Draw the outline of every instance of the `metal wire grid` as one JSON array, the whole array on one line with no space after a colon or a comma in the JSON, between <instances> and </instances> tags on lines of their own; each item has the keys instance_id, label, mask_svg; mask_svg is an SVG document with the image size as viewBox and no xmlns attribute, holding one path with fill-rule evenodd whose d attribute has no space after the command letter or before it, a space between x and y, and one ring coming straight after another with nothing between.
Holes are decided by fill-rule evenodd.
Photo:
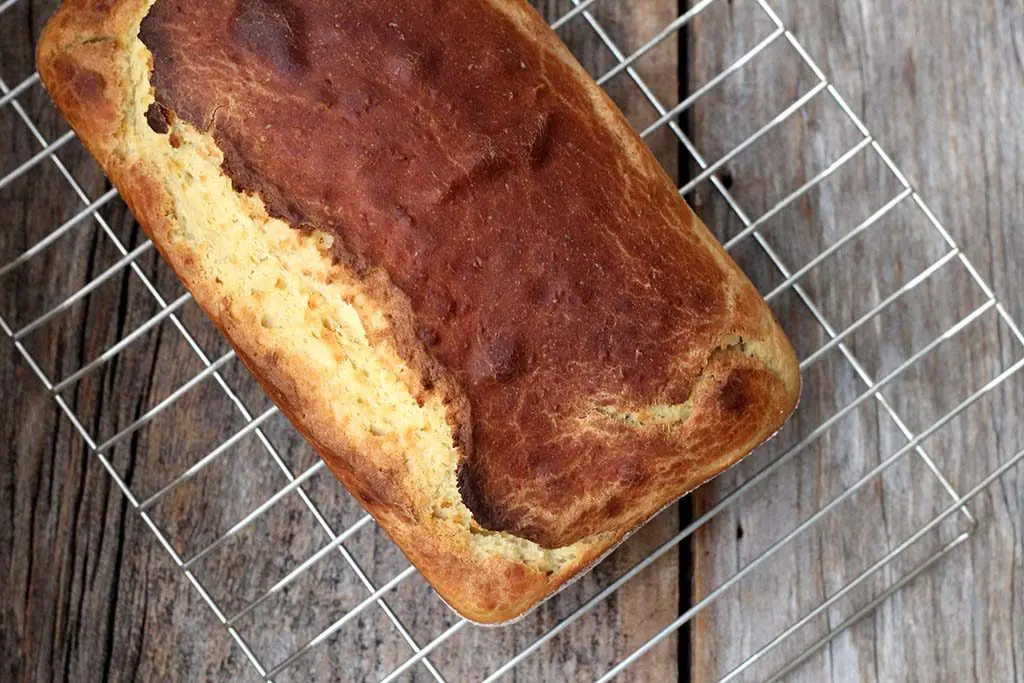
<instances>
[{"instance_id":1,"label":"metal wire grid","mask_svg":"<svg viewBox=\"0 0 1024 683\"><path fill-rule=\"evenodd\" d=\"M855 371L864 388L857 397L671 538L487 676L485 682L500 679L583 616L822 436L828 429L865 402L876 401L907 441L890 455L597 679L608 681L686 623L743 578L910 452L919 457L949 496L949 504L923 526L750 655L720 680L734 680L797 632L954 515L961 515L968 527L774 672L772 681L792 671L817 650L966 539L977 522L965 504L1024 458L1024 451L1015 454L964 494L955 490L923 447L923 442L1018 371L1024 364L1019 359L921 432L913 432L881 393L910 367L993 310L1024 350L1024 337L1015 322L916 191L765 0L752 0L774 27L769 35L676 105L667 109L634 68L638 60L719 0L700 0L631 54L624 53L590 11L596 0L572 0L574 7L552 24L556 29L572 21L585 22L615 58L617 64L597 79L602 85L624 72L659 115L642 133L645 138L667 126L700 168L699 173L679 189L684 195L708 180L744 227L724 244L729 251L750 239L762 250L784 280L764 295L769 303L787 291L796 295L830 339L800 362L804 371L832 350L837 350ZM325 466L321 461L296 474L263 432L263 425L278 412L274 406L254 416L220 373L234 353L209 358L178 316L189 294L167 301L136 262L153 247L147 240L129 251L99 212L118 195L114 189L91 201L55 153L75 136L69 132L47 141L17 98L40 83L36 73L11 88L0 78L0 107L11 107L39 144L39 151L0 179L0 189L40 164L52 163L83 206L78 213L0 268L0 277L11 273L91 218L121 254L113 265L51 309L15 330L0 316L0 326L160 543L262 678L271 680L370 607L382 609L411 655L382 680L392 681L419 665L436 681L445 680L428 656L468 624L460 619L426 644L419 645L386 602L385 596L415 573L410 566L380 585L371 581L344 543L373 521L366 514L341 531L335 531L302 487ZM947 247L943 255L850 324L838 330L820 310L799 280L904 202L912 202ZM859 140L846 153L756 219L748 216L717 173L735 158L817 97L830 98L859 132ZM200 472L251 433L255 436L289 482L214 541L190 557L180 555L151 516L150 509L176 487ZM114 435L102 441L90 434L60 393L110 361L145 334L163 322L171 323L203 365L204 369ZM233 614L225 613L193 572L195 564L221 546L290 494L295 492L330 540L258 597ZM699 99L776 43L784 43L814 74L816 84L746 139L713 162L703 158L675 120ZM216 446L176 478L145 499L138 498L110 462L109 449L141 429L204 380L212 378L245 421L245 426ZM759 229L861 153L876 154L902 188L895 197L800 268L790 270ZM68 377L50 380L23 343L29 335L73 306L106 281L126 270L140 280L160 311ZM339 553L366 591L362 601L284 659L271 665L251 648L235 624L331 553ZM957 264L985 297L982 304L881 378L872 377L847 346L850 337L939 271ZM0 5L0 15L19 1L8 0Z\"/></svg>"}]
</instances>

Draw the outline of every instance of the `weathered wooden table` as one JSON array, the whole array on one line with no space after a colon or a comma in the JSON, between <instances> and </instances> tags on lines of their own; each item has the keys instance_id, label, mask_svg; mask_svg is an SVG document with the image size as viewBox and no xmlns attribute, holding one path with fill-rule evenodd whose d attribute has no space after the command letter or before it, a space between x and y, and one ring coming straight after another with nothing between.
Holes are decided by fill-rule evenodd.
<instances>
[{"instance_id":1,"label":"weathered wooden table","mask_svg":"<svg viewBox=\"0 0 1024 683\"><path fill-rule=\"evenodd\" d=\"M600 675L680 615L711 602L623 673L626 680L718 680L950 504L944 489L915 453L901 460L763 562L763 553L908 441L877 401L869 401L659 559L514 669L516 680L585 680ZM255 672L6 336L0 361L0 578L0 680L255 679ZM1024 274L1024 1L780 0L771 4L918 190L1016 319L1024 320L1018 288ZM791 672L796 680L1024 681L1024 470L1017 468L982 493L969 506L978 523L968 539ZM807 387L797 418L767 448L656 519L588 577L520 624L501 631L462 628L429 657L448 680L467 680L493 671L864 391L842 357L828 355L805 371ZM57 391L88 432L100 440L118 433L203 369L196 350L214 361L229 349L188 300L111 360ZM245 424L220 381L256 416L270 405L235 359L227 359L215 381L203 381L150 423L106 450L111 467L142 500ZM365 598L368 584L355 579L349 558L379 587L407 565L379 531L368 524L344 543L350 555L333 554L236 624L272 665ZM159 311L140 274L170 303L184 292L150 248L142 247L134 271L110 279L20 340L51 381L72 375ZM158 496L148 511L183 558L198 553L287 481L252 433L197 476ZM105 225L86 219L18 268L0 271L0 314L13 329L25 326L145 242L123 205L115 200L101 206ZM844 327L945 252L916 228L912 211L893 214L801 281L817 303ZM858 141L818 99L717 171L718 179L754 219ZM690 106L677 123L709 161L719 158L807 90L814 76L781 51L791 49L781 33L763 53ZM1023 355L1015 339L995 317L980 321L902 374L884 393L911 433L918 433ZM295 521L308 512L290 495L244 532L194 563L194 572L229 615L238 611L327 542L325 533ZM681 102L772 32L753 0L718 0L634 66L667 107ZM75 140L67 140L51 159L0 185L0 264L7 262L109 191L109 185ZM767 244L798 265L809 260L900 191L878 164L852 162L822 190L808 193L761 226ZM846 340L870 373L880 378L984 301L966 280L943 270ZM1015 375L921 445L955 489L964 492L1023 446L1024 382ZM309 654L279 680L377 680L411 653L383 609L364 610L334 638ZM969 529L960 514L813 619L744 675L762 679L906 574L939 545ZM0 92L0 178L41 150L26 117L49 143L67 132L38 84L29 81L13 105ZM56 3L42 0L0 1L0 77L9 89L31 76L34 40ZM597 1L590 9L628 55L694 3ZM457 622L414 576L387 596L396 616L421 646ZM804 358L829 340L796 298L783 294L772 304ZM317 475L304 488L336 529L359 522L361 513L328 476ZM617 61L580 16L559 31L595 75L614 67ZM743 228L709 181L686 196L724 241ZM295 473L312 466L316 458L275 415L260 433ZM693 158L665 125L647 139L665 165L683 183L700 172ZM639 129L659 118L625 73L607 85ZM765 292L783 281L749 239L732 252ZM552 19L571 9L569 2L541 2ZM755 562L757 571L719 591L729 578ZM430 681L431 673L420 664L408 676ZM64 171L82 187L73 195Z\"/></svg>"}]
</instances>

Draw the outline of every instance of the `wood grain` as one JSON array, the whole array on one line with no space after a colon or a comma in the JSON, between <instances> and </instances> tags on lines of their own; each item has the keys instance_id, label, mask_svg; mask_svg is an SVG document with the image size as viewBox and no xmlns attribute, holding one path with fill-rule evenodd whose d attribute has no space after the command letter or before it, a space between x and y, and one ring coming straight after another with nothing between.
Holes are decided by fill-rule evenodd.
<instances>
[{"instance_id":1,"label":"wood grain","mask_svg":"<svg viewBox=\"0 0 1024 683\"><path fill-rule=\"evenodd\" d=\"M779 12L902 169L1019 318L1021 308L1012 283L1018 282L1024 203L1012 187L1020 186L1024 139L1013 122L1024 100L1021 55L1022 3L859 2L774 3ZM793 680L895 680L1006 681L1022 679L1022 479L1019 468L970 506L981 522L970 540L794 671ZM693 680L717 680L923 524L949 502L931 473L911 454L731 589L697 619ZM872 400L717 518L696 537L694 600L703 598L907 441ZM864 239L855 241L803 281L815 301L840 329L945 249L916 210L901 207ZM908 372L883 393L913 431L922 430L1022 354L1004 327L988 316ZM836 115L816 101L768 143L756 146L727 166L737 200L754 218L841 153ZM898 191L883 165L858 159L831 182L764 227L766 238L792 266L799 266ZM897 307L852 337L851 348L875 377L885 374L984 299L963 271L945 269ZM1017 377L924 445L958 490L967 490L1023 445L1015 423L1024 404L1024 383ZM744 138L747 111L778 111L813 82L790 55L771 53L772 65L756 66L698 104L694 114L694 142L714 158ZM763 34L762 16L737 0L724 12L708 12L693 24L688 88L698 87ZM841 621L938 547L933 537L867 581L864 587L798 632L749 672L748 681L768 676L790 656ZM798 420L771 451L783 450L864 390L864 385L834 353L811 368ZM809 316L794 296L780 298L776 310L807 353L825 341L820 329L804 329ZM695 507L705 509L767 461L758 456L698 494ZM704 186L696 192L704 214L727 235L739 228L721 198ZM772 288L780 276L758 269L758 249L744 246L737 256ZM946 540L965 527L952 519L940 535ZM858 274L884 273L876 288Z\"/></svg>"},{"instance_id":2,"label":"wood grain","mask_svg":"<svg viewBox=\"0 0 1024 683\"><path fill-rule=\"evenodd\" d=\"M258 679L253 669L9 341L3 343L1 440L7 444L0 469L0 680ZM1024 5L1021 0L975 3L875 0L778 1L774 6L916 186L1018 319L1024 308L1016 294L1024 250L1024 138L1017 123L1024 100ZM879 403L872 398L704 527L527 659L506 680L589 680L602 673L828 503L907 441ZM1024 474L1018 469L970 506L980 523L967 542L793 672L796 680L1024 681ZM898 462L702 610L691 628L670 636L620 677L635 681L716 680L839 588L949 503L940 485L915 454ZM834 350L810 367L801 411L777 439L688 501L665 512L594 571L516 626L501 630L463 628L429 657L449 681L478 680L531 643L671 536L866 390L847 360ZM95 441L111 437L204 368L194 349L215 360L228 349L192 303L177 316L195 347L172 321L165 321L61 395ZM408 566L378 528L369 523L315 566L236 625L264 665L273 665L368 596L351 563L378 587ZM218 382L230 387L251 415L270 405L234 359L106 455L137 500L150 496L247 422ZM904 205L800 281L835 327L842 328L941 255L947 247L917 211ZM151 507L152 519L183 559L198 553L288 481L265 444L252 434ZM292 493L244 531L194 565L195 577L229 616L244 607L329 539L298 495ZM841 114L819 95L798 115L722 169L719 175L753 219L860 140ZM108 230L89 218L36 258L0 279L0 314L14 328L27 324L122 257L111 235L131 250L143 237L121 203L102 209ZM695 105L680 122L709 162L718 158L815 83L782 40ZM883 393L911 430L919 432L1023 353L992 315L987 316L903 375ZM863 153L826 183L764 225L763 238L791 268L803 264L900 191L879 160ZM668 39L634 66L667 108L767 35L772 25L751 0L714 1L678 38ZM50 381L66 377L158 312L139 276L124 270L23 341ZM874 378L883 376L985 300L967 275L952 264L849 338L850 348ZM924 444L956 489L965 490L1023 445L1017 424L1024 404L1024 382L1016 378ZM378 680L411 653L380 605L372 605L278 680ZM0 264L13 257L82 209L57 166L48 160L1 190ZM748 673L761 680L966 527L956 518L787 640ZM0 15L0 76L11 87L32 73L32 41L57 2L22 0ZM676 2L599 0L592 9L622 53L634 51L678 13ZM416 576L385 596L394 615L422 646L457 621ZM319 473L302 488L335 531L357 523L363 515L331 477ZM772 304L804 357L829 339L799 298L787 292ZM12 106L0 108L0 177L40 148ZM559 31L593 75L604 73L616 61L582 16ZM304 472L317 458L279 416L261 432L292 473ZM724 239L742 228L719 194L705 182L687 197ZM91 201L110 187L76 141L57 154ZM626 73L607 87L639 129L658 116ZM67 129L36 85L17 100L48 141ZM784 280L756 244L746 239L733 253L765 292ZM647 140L665 167L692 176L697 168L665 126ZM166 301L183 294L175 278L151 251L136 261ZM570 9L570 2L539 3L551 19ZM433 680L420 664L405 679Z\"/></svg>"}]
</instances>

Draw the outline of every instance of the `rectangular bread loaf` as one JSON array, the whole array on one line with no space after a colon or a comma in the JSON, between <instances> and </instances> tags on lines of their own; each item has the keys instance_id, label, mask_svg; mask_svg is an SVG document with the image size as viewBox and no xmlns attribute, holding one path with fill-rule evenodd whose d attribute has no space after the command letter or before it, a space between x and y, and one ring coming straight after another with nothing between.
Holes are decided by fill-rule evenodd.
<instances>
[{"instance_id":1,"label":"rectangular bread loaf","mask_svg":"<svg viewBox=\"0 0 1024 683\"><path fill-rule=\"evenodd\" d=\"M494 624L517 618L582 572L665 506L736 462L779 428L797 403L800 381L794 352L757 291L691 211L627 121L534 11L520 0L67 0L48 25L37 50L41 79L87 148L99 161L153 242L274 401L449 605L473 622Z\"/></svg>"}]
</instances>

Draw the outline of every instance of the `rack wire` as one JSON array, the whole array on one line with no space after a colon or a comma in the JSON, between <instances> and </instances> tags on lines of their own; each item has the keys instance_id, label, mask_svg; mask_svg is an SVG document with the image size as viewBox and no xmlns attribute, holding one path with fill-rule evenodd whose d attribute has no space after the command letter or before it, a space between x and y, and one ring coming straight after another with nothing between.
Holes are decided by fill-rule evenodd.
<instances>
[{"instance_id":1,"label":"rack wire","mask_svg":"<svg viewBox=\"0 0 1024 683\"><path fill-rule=\"evenodd\" d=\"M762 636L719 680L728 681L749 677L776 680L790 673L910 581L966 541L978 522L967 504L1024 457L1024 451L1012 455L964 492L954 487L926 446L927 441L1024 367L1024 337L1014 320L918 193L766 0L749 0L741 11L761 12L769 24L768 34L679 102L666 107L640 73L641 60L721 0L699 0L639 47L624 52L595 16L595 0L572 0L572 7L551 24L557 29L572 25L592 31L613 57L615 65L597 76L602 86L620 78L638 88L655 113L641 133L646 138L669 131L700 169L679 188L685 196L707 186L727 208L740 228L723 242L734 255L747 248L772 275L760 283L767 302L776 306L785 299L824 334L824 343L801 354L801 369L809 383L814 372L834 373L827 357L851 370L857 390L831 414L813 418L758 469L737 474L737 486L615 578L604 576L588 593L555 597L557 619L528 618L503 665L471 675L480 681L503 680L595 612L628 583L747 497L757 496L767 482L801 454L821 450L824 437L864 405L874 405L897 431L901 445L885 454L782 536L762 541L760 551L671 622L660 626L622 657L590 672L598 681L610 681L781 554L791 552L800 539L892 469L916 458L943 498L923 506L925 518L909 534L865 561L864 566L777 632ZM82 207L77 213L0 266L0 277L18 276L20 269L92 221L118 253L111 265L57 304L25 322L12 325L7 311L0 311L0 327L166 552L263 680L279 680L296 671L310 654L376 609L405 652L379 680L393 681L407 675L440 681L447 679L435 656L466 632L485 633L452 616L438 633L410 627L400 613L425 607L416 601L439 601L421 590L404 609L395 609L399 588L414 581L415 570L407 565L383 581L348 548L375 526L370 517L361 513L341 526L324 513L309 490L325 466L318 460L300 469L274 443L267 430L280 415L274 406L255 411L227 377L233 351L210 355L183 320L189 294L167 297L138 263L153 247L147 240L130 249L102 214L118 197L115 189L90 198L57 154L75 137L69 130L49 141L19 100L41 85L35 73L10 87L0 73L0 111L9 108L32 134L39 150L0 178L1 189L51 163ZM805 281L819 268L854 249L857 238L874 230L897 210L910 206L941 246L928 263L851 321L834 322ZM65 395L156 329L169 325L197 358L202 369L111 435L92 434ZM731 188L724 169L786 122L824 100L855 130L855 141L824 168L757 215L749 214ZM683 130L679 118L737 73L780 47L813 75L810 86L769 120L716 158L706 158ZM154 511L175 491L254 438L269 467L287 481L219 535L190 553L160 524ZM132 489L111 455L117 446L139 435L186 396L212 381L242 421L242 427L215 443L181 473L146 495ZM897 185L894 196L799 266L792 266L766 232L770 224L857 160L872 156ZM158 311L83 365L63 377L50 377L28 348L31 336L69 311L109 281L122 276L138 279ZM985 319L1003 327L1017 347L1013 360L936 418L915 429L902 414L891 394L908 373ZM225 589L200 579L202 561L223 550L287 498L295 497L309 516L294 526L318 529L325 542L270 585L241 600L224 598ZM262 651L244 625L248 618L330 558L340 558L362 591L336 618L298 646ZM877 321L927 284L958 269L977 291L977 303L933 338L879 374L854 353L854 337L872 333L886 341ZM888 577L877 590L866 590L881 573ZM837 607L860 595L838 618ZM0 16L20 1L0 3ZM825 627L808 628L827 616ZM937 534L952 521L953 532Z\"/></svg>"}]
</instances>

